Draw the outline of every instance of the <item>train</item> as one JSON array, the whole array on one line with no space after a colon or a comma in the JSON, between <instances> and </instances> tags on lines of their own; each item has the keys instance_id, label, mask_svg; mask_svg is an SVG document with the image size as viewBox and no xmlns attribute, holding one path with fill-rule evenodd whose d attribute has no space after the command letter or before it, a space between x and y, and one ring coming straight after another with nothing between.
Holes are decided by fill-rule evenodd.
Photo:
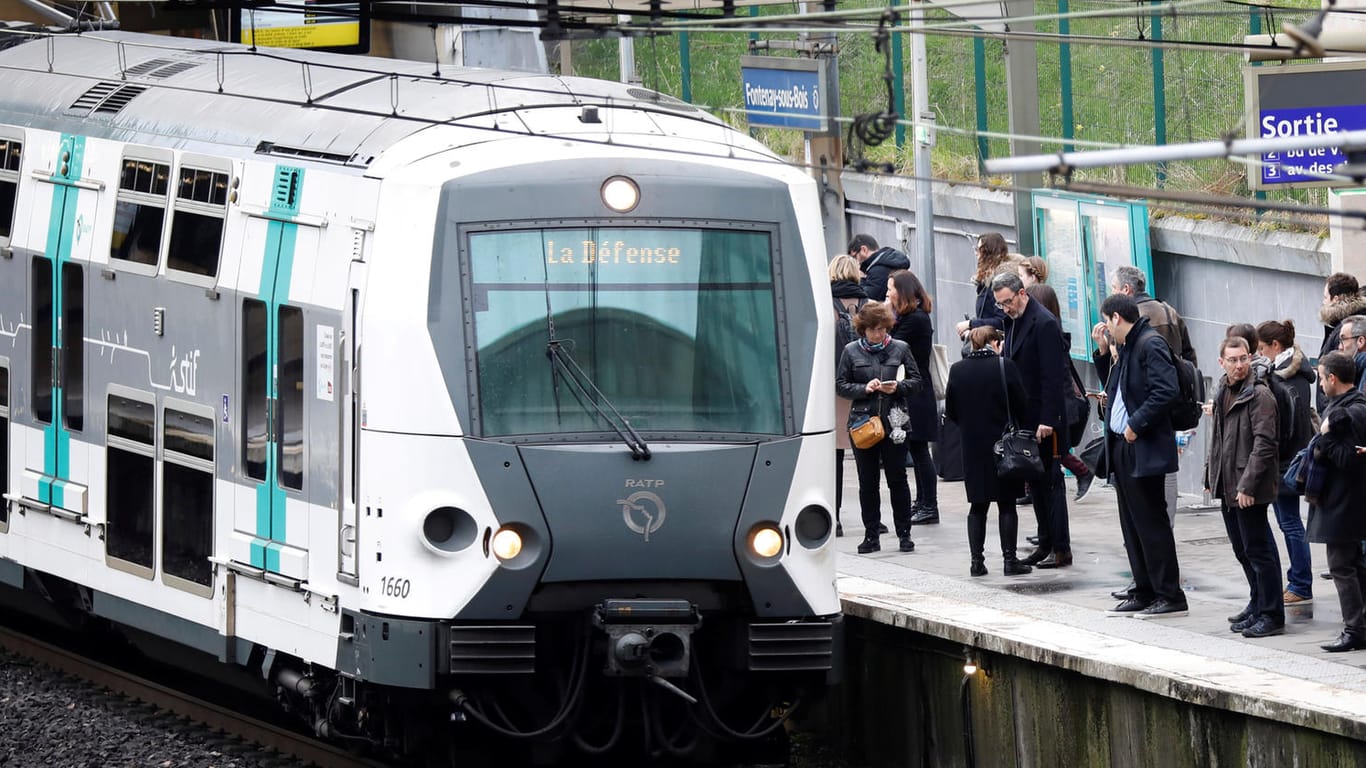
<instances>
[{"instance_id":1,"label":"train","mask_svg":"<svg viewBox=\"0 0 1366 768\"><path fill-rule=\"evenodd\" d=\"M694 105L633 85L554 75L442 67L414 62L109 31L57 32L8 24L0 35L0 459L0 586L54 605L75 624L159 640L207 666L246 672L319 735L388 754L421 755L434 766L480 742L542 762L606 753L663 754L705 761L731 749L781 738L787 718L839 679L842 622L833 549L833 329L818 189L810 176Z\"/></svg>"}]
</instances>

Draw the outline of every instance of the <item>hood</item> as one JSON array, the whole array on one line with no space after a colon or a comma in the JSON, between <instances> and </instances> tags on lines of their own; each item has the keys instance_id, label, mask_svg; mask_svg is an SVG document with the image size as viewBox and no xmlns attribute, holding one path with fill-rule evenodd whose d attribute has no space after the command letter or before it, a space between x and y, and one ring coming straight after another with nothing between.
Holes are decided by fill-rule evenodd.
<instances>
[{"instance_id":1,"label":"hood","mask_svg":"<svg viewBox=\"0 0 1366 768\"><path fill-rule=\"evenodd\" d=\"M909 269L910 265L908 257L903 253L890 247L882 247L861 264L861 270L866 273L876 266L884 267L892 270Z\"/></svg>"},{"instance_id":2,"label":"hood","mask_svg":"<svg viewBox=\"0 0 1366 768\"><path fill-rule=\"evenodd\" d=\"M1357 314L1366 314L1366 297L1354 296L1342 301L1320 306L1319 317L1324 326L1335 327L1346 317Z\"/></svg>"},{"instance_id":3,"label":"hood","mask_svg":"<svg viewBox=\"0 0 1366 768\"><path fill-rule=\"evenodd\" d=\"M862 299L867 298L865 291L859 283L851 280L837 280L831 282L831 288L832 296L836 298L857 298Z\"/></svg>"},{"instance_id":4,"label":"hood","mask_svg":"<svg viewBox=\"0 0 1366 768\"><path fill-rule=\"evenodd\" d=\"M1317 378L1316 374L1312 367L1307 364L1307 360L1300 346L1296 343L1292 349L1292 355L1273 373L1285 381L1298 376L1304 378L1311 384L1315 383Z\"/></svg>"}]
</instances>

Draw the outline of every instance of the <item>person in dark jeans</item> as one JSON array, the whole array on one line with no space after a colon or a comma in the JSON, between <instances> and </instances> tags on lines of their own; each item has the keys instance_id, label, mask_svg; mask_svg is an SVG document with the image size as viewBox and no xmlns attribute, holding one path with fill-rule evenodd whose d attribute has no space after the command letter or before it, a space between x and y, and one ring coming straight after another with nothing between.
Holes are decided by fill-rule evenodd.
<instances>
[{"instance_id":1,"label":"person in dark jeans","mask_svg":"<svg viewBox=\"0 0 1366 768\"><path fill-rule=\"evenodd\" d=\"M891 311L882 303L869 302L853 318L853 327L860 338L845 347L836 375L836 394L851 401L849 427L868 417L876 416L883 421L887 436L875 444L865 448L853 447L859 485L859 498L865 530L864 541L857 547L860 555L879 551L880 491L879 462L885 472L891 498L894 522L901 552L914 551L914 544L910 535L910 493L906 473L907 397L921 390L922 381L909 348L904 342L891 338L889 332L894 323ZM905 379L897 380L897 369L904 369Z\"/></svg>"},{"instance_id":2,"label":"person in dark jeans","mask_svg":"<svg viewBox=\"0 0 1366 768\"><path fill-rule=\"evenodd\" d=\"M1250 598L1245 618L1231 624L1231 630L1252 638L1283 634L1285 623L1280 563L1268 520L1268 507L1275 498L1278 484L1278 419L1276 398L1264 382L1251 375L1252 354L1244 337L1226 337L1220 345L1220 364L1225 372L1213 408L1213 422L1205 471L1205 488L1221 500L1224 523L1235 556L1242 566L1249 584Z\"/></svg>"},{"instance_id":3,"label":"person in dark jeans","mask_svg":"<svg viewBox=\"0 0 1366 768\"><path fill-rule=\"evenodd\" d=\"M932 386L923 386L920 391L908 397L908 413L910 420L906 446L915 471L916 491L911 520L913 525L936 524L940 521L937 498L937 472L931 456L929 444L939 438L938 406ZM922 379L927 379L934 339L934 331L931 318L932 300L915 274L908 270L899 270L892 273L887 290L887 304L896 315L896 323L891 332L892 337L905 342L909 347Z\"/></svg>"}]
</instances>

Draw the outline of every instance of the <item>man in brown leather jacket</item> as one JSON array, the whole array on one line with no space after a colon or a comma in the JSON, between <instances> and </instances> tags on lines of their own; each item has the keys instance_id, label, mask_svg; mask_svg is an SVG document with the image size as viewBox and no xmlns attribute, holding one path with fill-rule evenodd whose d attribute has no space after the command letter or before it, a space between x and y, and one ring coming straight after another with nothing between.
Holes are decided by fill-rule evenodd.
<instances>
[{"instance_id":1,"label":"man in brown leather jacket","mask_svg":"<svg viewBox=\"0 0 1366 768\"><path fill-rule=\"evenodd\" d=\"M1245 339L1235 336L1223 339L1220 349L1220 364L1225 372L1213 410L1213 423L1205 472L1205 485L1212 495L1221 498L1223 519L1236 558L1242 566L1251 591L1247 609L1231 618L1231 630L1252 638L1284 633L1283 587L1280 562L1268 520L1268 506L1276 496L1278 478L1277 407L1274 394L1251 374L1251 353Z\"/></svg>"}]
</instances>

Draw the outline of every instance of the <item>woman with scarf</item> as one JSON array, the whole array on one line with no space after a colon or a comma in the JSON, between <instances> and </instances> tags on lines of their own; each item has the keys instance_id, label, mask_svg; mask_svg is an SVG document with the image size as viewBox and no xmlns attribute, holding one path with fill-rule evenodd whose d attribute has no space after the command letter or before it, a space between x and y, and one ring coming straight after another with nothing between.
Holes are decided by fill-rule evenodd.
<instances>
[{"instance_id":1,"label":"woman with scarf","mask_svg":"<svg viewBox=\"0 0 1366 768\"><path fill-rule=\"evenodd\" d=\"M886 434L880 441L866 448L853 448L859 483L859 496L865 536L858 548L860 555L879 551L880 496L879 459L885 473L891 497L894 524L902 553L913 551L914 545L910 535L911 500L905 465L908 415L906 398L920 391L922 382L909 347L906 343L890 337L889 332L895 323L892 313L883 303L869 302L853 318L854 331L861 337L844 347L836 377L836 394L852 401L848 425L852 427L870 417L881 418ZM898 380L898 370L904 370L905 379Z\"/></svg>"}]
</instances>

